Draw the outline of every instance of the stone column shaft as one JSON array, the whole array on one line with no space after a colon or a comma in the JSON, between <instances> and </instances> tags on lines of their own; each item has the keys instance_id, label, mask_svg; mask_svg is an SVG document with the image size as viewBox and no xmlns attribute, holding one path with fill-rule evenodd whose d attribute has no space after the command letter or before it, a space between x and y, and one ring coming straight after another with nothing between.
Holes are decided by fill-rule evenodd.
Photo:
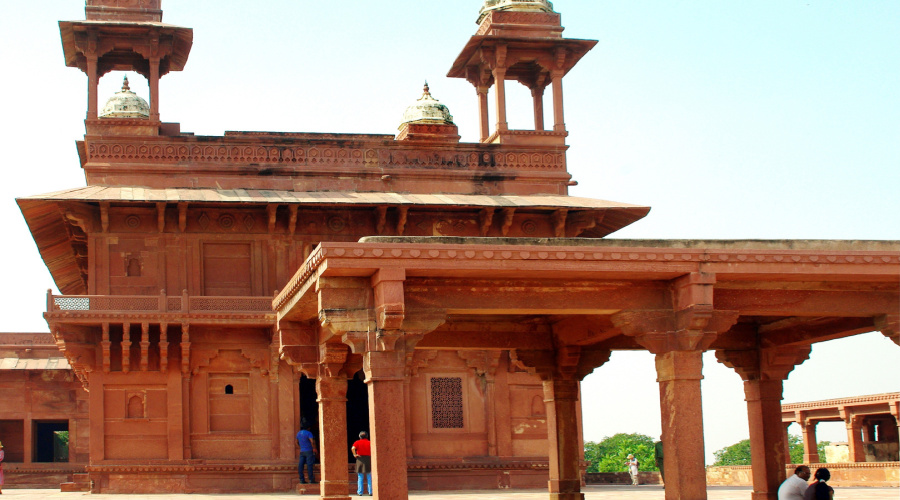
<instances>
[{"instance_id":1,"label":"stone column shaft","mask_svg":"<svg viewBox=\"0 0 900 500\"><path fill-rule=\"evenodd\" d=\"M483 143L490 136L488 96L489 87L476 87L478 98L479 114L480 120L479 124L480 130L480 139Z\"/></svg>"},{"instance_id":2,"label":"stone column shaft","mask_svg":"<svg viewBox=\"0 0 900 500\"><path fill-rule=\"evenodd\" d=\"M807 464L820 463L821 460L818 453L816 430L817 421L805 419L799 423L801 423L804 453L803 458L803 462Z\"/></svg>"},{"instance_id":3,"label":"stone column shaft","mask_svg":"<svg viewBox=\"0 0 900 500\"><path fill-rule=\"evenodd\" d=\"M584 496L580 490L581 482L579 464L581 453L578 448L579 444L577 405L578 395L578 380L563 380L555 379L544 381L544 391L547 410L547 418L549 445L550 478L548 486L551 500L583 500Z\"/></svg>"},{"instance_id":4,"label":"stone column shaft","mask_svg":"<svg viewBox=\"0 0 900 500\"><path fill-rule=\"evenodd\" d=\"M552 77L553 100L554 108L554 126L553 130L559 132L564 132L566 129L564 121L563 104L563 95L562 80L563 76L562 72L553 72Z\"/></svg>"},{"instance_id":5,"label":"stone column shaft","mask_svg":"<svg viewBox=\"0 0 900 500\"><path fill-rule=\"evenodd\" d=\"M369 397L369 416L371 436L374 497L385 500L406 499L408 495L406 443L406 414L404 410L404 353L379 351L366 352L369 366L367 382Z\"/></svg>"},{"instance_id":6,"label":"stone column shaft","mask_svg":"<svg viewBox=\"0 0 900 500\"><path fill-rule=\"evenodd\" d=\"M671 351L656 355L656 364L660 393L662 433L665 448L664 463L666 474L665 500L705 500L707 497L701 395L700 382L702 378L702 351Z\"/></svg>"},{"instance_id":7,"label":"stone column shaft","mask_svg":"<svg viewBox=\"0 0 900 500\"><path fill-rule=\"evenodd\" d=\"M98 119L98 84L99 80L98 71L98 59L96 55L87 55L87 60L86 71L88 79L88 86L87 119Z\"/></svg>"},{"instance_id":8,"label":"stone column shaft","mask_svg":"<svg viewBox=\"0 0 900 500\"><path fill-rule=\"evenodd\" d=\"M778 380L750 380L744 382L745 399L747 403L751 452L751 461L753 465L753 491L750 496L754 500L777 500L777 492L780 485L785 479L785 462L781 453L785 448L785 434L781 419L782 381Z\"/></svg>"},{"instance_id":9,"label":"stone column shaft","mask_svg":"<svg viewBox=\"0 0 900 500\"><path fill-rule=\"evenodd\" d=\"M495 96L497 112L497 120L496 131L499 132L508 130L508 126L506 110L505 79L506 68L495 68L493 72L496 87L495 92Z\"/></svg>"},{"instance_id":10,"label":"stone column shaft","mask_svg":"<svg viewBox=\"0 0 900 500\"><path fill-rule=\"evenodd\" d=\"M159 105L159 82L160 78L159 71L160 59L157 57L150 59L150 76L149 81L150 103L150 119L156 121L160 120Z\"/></svg>"},{"instance_id":11,"label":"stone column shaft","mask_svg":"<svg viewBox=\"0 0 900 500\"><path fill-rule=\"evenodd\" d=\"M339 500L349 500L348 489L347 454L347 445L346 440L347 432L346 409L347 400L346 396L348 383L345 376L326 376L320 373L316 381L318 398L319 421L321 427L319 448L320 458L320 491L322 499Z\"/></svg>"},{"instance_id":12,"label":"stone column shaft","mask_svg":"<svg viewBox=\"0 0 900 500\"><path fill-rule=\"evenodd\" d=\"M533 101L534 115L535 131L544 131L544 118L543 103L544 87L536 87L531 90Z\"/></svg>"}]
</instances>

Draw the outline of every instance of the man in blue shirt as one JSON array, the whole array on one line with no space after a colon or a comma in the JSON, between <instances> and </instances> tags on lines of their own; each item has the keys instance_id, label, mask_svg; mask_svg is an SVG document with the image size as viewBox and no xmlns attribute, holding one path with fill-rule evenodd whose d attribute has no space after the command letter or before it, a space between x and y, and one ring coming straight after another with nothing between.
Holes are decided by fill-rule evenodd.
<instances>
[{"instance_id":1,"label":"man in blue shirt","mask_svg":"<svg viewBox=\"0 0 900 500\"><path fill-rule=\"evenodd\" d=\"M299 481L302 485L308 483L304 479L303 467L305 463L307 468L307 474L309 478L309 483L315 483L314 474L314 465L316 460L317 450L313 434L310 430L310 426L306 425L296 434L296 441L300 449L300 453L298 467Z\"/></svg>"}]
</instances>

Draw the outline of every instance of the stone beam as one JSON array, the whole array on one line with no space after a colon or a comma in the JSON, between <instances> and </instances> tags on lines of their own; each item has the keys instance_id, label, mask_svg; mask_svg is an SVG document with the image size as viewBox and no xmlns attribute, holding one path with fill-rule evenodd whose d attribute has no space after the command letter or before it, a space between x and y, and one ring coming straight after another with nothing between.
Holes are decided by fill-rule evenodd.
<instances>
[{"instance_id":1,"label":"stone beam","mask_svg":"<svg viewBox=\"0 0 900 500\"><path fill-rule=\"evenodd\" d=\"M716 287L716 307L723 309L740 310L744 316L825 316L848 317L878 316L888 311L900 310L900 300L896 291L868 290L825 291L819 290L788 289L780 290L752 288L744 289L720 288Z\"/></svg>"},{"instance_id":2,"label":"stone beam","mask_svg":"<svg viewBox=\"0 0 900 500\"><path fill-rule=\"evenodd\" d=\"M560 282L548 284L539 284L508 280L486 281L468 281L448 284L413 282L406 283L406 299L408 307L433 307L438 303L451 314L593 314L598 315L614 313L624 309L643 308L671 308L670 292L658 283L612 282Z\"/></svg>"},{"instance_id":3,"label":"stone beam","mask_svg":"<svg viewBox=\"0 0 900 500\"><path fill-rule=\"evenodd\" d=\"M874 320L870 317L850 317L828 318L793 317L762 325L758 327L760 346L769 347L799 345L808 345L812 343L836 339L871 331L875 329Z\"/></svg>"}]
</instances>

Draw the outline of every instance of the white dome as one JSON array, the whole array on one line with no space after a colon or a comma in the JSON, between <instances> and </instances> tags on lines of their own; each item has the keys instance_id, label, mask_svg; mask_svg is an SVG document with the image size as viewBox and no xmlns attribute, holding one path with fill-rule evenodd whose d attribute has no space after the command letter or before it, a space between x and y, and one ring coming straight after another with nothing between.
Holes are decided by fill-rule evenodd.
<instances>
[{"instance_id":1,"label":"white dome","mask_svg":"<svg viewBox=\"0 0 900 500\"><path fill-rule=\"evenodd\" d=\"M453 125L453 118L447 107L431 96L428 85L426 81L423 91L422 97L406 109L403 115L402 123L417 123L448 124Z\"/></svg>"},{"instance_id":2,"label":"white dome","mask_svg":"<svg viewBox=\"0 0 900 500\"><path fill-rule=\"evenodd\" d=\"M110 97L99 116L102 118L148 118L150 114L150 108L147 102L135 93L130 90L128 80L126 75L123 82L122 90L111 97Z\"/></svg>"}]
</instances>

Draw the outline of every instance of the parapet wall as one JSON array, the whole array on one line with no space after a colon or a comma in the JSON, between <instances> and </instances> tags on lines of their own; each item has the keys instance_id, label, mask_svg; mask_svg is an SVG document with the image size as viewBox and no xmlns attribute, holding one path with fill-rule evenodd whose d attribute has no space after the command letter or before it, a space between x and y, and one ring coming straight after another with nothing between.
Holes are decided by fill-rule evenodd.
<instances>
[{"instance_id":1,"label":"parapet wall","mask_svg":"<svg viewBox=\"0 0 900 500\"><path fill-rule=\"evenodd\" d=\"M830 485L837 487L858 487L862 486L883 487L900 487L900 462L880 462L878 463L844 463L810 464L810 468L814 471L817 467L827 467L831 474ZM714 467L707 467L707 485L712 486L752 486L751 466L732 466ZM788 465L787 474L792 474L797 465Z\"/></svg>"}]
</instances>

